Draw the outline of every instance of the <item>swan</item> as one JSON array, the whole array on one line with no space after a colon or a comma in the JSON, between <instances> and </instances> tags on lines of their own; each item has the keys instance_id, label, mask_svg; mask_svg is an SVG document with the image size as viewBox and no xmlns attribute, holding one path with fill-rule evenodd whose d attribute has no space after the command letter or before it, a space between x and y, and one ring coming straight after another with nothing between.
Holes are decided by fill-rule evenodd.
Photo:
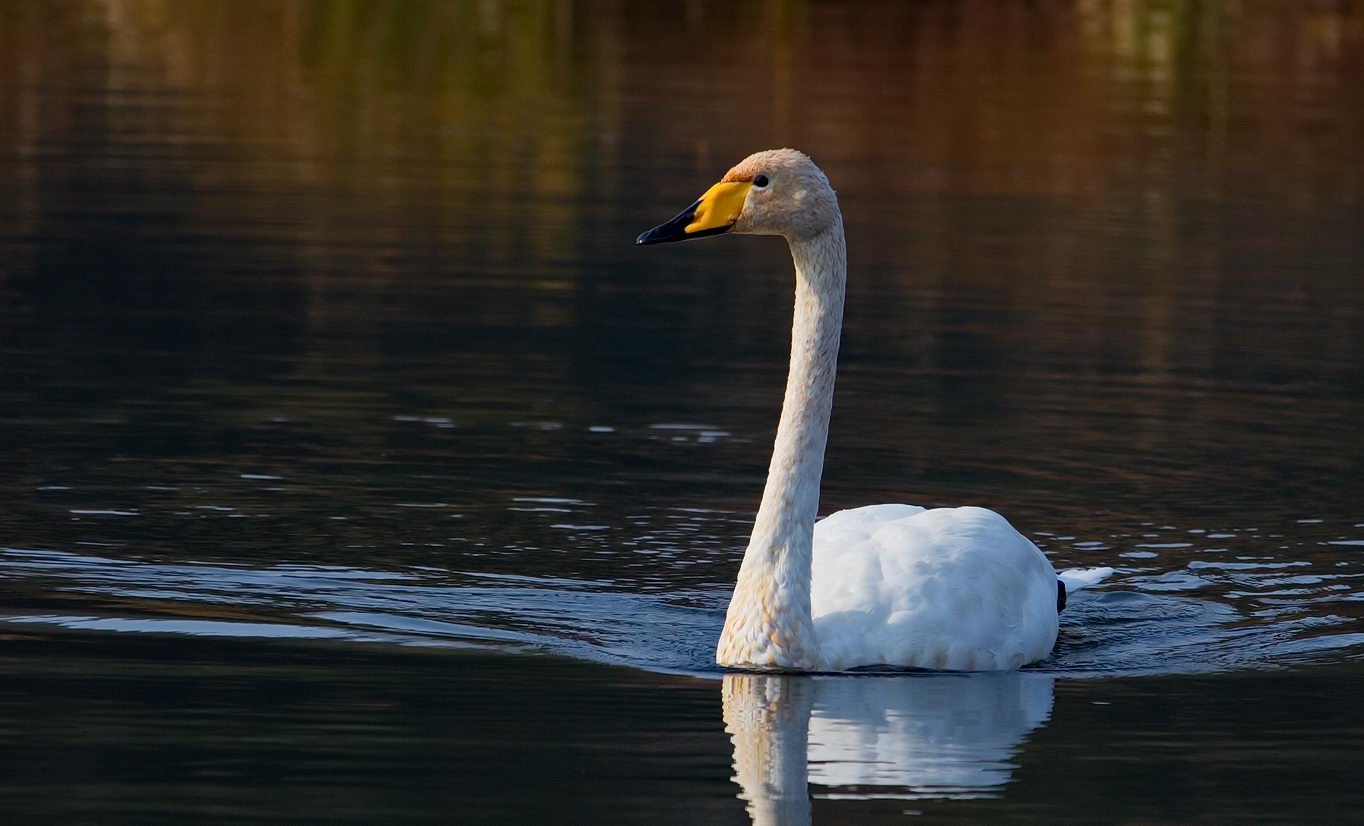
<instances>
[{"instance_id":1,"label":"swan","mask_svg":"<svg viewBox=\"0 0 1364 826\"><path fill-rule=\"evenodd\" d=\"M1053 649L1066 592L1096 583L1112 572L1109 567L1057 573L1040 549L995 512L980 507L926 508L902 504L882 504L841 511L816 521L845 298L846 253L841 211L827 178L808 156L790 148L749 155L676 217L639 235L636 245L679 241L731 232L785 237L795 265L795 304L788 380L765 488L716 651L716 664L733 669L826 672L878 666L960 671L1015 669L1047 657Z\"/></svg>"}]
</instances>

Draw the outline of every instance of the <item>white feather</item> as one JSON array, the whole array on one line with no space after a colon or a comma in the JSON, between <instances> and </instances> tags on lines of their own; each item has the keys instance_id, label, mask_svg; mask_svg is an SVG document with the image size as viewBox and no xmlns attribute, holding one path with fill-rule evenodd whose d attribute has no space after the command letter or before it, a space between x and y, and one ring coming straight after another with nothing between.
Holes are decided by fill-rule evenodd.
<instances>
[{"instance_id":1,"label":"white feather","mask_svg":"<svg viewBox=\"0 0 1364 826\"><path fill-rule=\"evenodd\" d=\"M965 670L1013 669L1048 656L1057 635L1057 576L1043 553L996 512L976 507L925 509L907 505L877 505L838 512L815 524L811 608L821 664L826 670L843 670L858 666L884 664L932 669Z\"/></svg>"},{"instance_id":2,"label":"white feather","mask_svg":"<svg viewBox=\"0 0 1364 826\"><path fill-rule=\"evenodd\" d=\"M1112 567L1095 567L1082 569L1069 569L1058 572L1057 577L1065 586L1068 594L1095 585L1114 572Z\"/></svg>"}]
</instances>

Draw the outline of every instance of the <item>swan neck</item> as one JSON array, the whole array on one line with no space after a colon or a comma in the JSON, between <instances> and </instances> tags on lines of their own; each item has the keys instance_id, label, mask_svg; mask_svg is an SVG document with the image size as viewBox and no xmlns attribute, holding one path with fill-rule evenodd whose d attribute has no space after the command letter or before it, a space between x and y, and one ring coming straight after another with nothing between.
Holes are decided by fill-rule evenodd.
<instances>
[{"instance_id":1,"label":"swan neck","mask_svg":"<svg viewBox=\"0 0 1364 826\"><path fill-rule=\"evenodd\" d=\"M841 220L813 238L789 239L796 279L790 365L782 410L764 492L731 604L717 660L723 665L757 665L796 668L816 668L817 655L810 609L810 578L813 534L832 402L845 296L846 256Z\"/></svg>"},{"instance_id":2,"label":"swan neck","mask_svg":"<svg viewBox=\"0 0 1364 826\"><path fill-rule=\"evenodd\" d=\"M760 538L760 529L770 529L771 535L761 537L773 545L804 552L808 559L817 508L832 404L844 306L846 267L841 226L809 241L790 241L796 272L795 303L789 373L773 453L753 539Z\"/></svg>"}]
</instances>

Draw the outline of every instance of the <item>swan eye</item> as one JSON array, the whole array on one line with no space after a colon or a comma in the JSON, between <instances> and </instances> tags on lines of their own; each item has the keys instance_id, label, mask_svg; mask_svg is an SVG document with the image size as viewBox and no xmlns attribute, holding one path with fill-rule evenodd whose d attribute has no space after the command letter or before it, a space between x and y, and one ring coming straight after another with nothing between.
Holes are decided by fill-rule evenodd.
<instances>
[{"instance_id":1,"label":"swan eye","mask_svg":"<svg viewBox=\"0 0 1364 826\"><path fill-rule=\"evenodd\" d=\"M769 182L767 176L759 174L753 180L753 185L758 188L763 188L767 186Z\"/></svg>"}]
</instances>

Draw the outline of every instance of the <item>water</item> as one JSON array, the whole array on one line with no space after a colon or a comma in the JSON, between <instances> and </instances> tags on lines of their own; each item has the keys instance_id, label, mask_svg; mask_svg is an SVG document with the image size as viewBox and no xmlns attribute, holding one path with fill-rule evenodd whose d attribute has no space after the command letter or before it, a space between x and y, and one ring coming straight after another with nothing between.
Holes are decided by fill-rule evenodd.
<instances>
[{"instance_id":1,"label":"water","mask_svg":"<svg viewBox=\"0 0 1364 826\"><path fill-rule=\"evenodd\" d=\"M653 11L615 4L137 3L7 4L0 15L0 411L0 640L0 800L18 822L351 821L896 822L904 819L1349 821L1358 813L1364 646L1364 290L1363 15L1349 4L687 4L665 25ZM749 678L715 672L709 659L765 471L783 378L790 286L785 250L773 239L732 238L639 250L633 236L676 212L748 151L787 143L811 152L838 188L850 237L851 292L822 509L889 501L996 507L1063 566L1112 564L1120 573L1068 607L1054 657L1023 674Z\"/></svg>"}]
</instances>

